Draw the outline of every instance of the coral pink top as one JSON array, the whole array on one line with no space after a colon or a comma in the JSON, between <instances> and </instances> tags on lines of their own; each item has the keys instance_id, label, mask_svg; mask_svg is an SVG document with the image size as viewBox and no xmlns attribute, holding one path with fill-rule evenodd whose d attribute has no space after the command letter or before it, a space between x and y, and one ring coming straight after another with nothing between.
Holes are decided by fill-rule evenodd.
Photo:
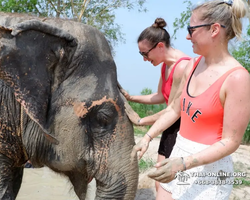
<instances>
[{"instance_id":1,"label":"coral pink top","mask_svg":"<svg viewBox=\"0 0 250 200\"><path fill-rule=\"evenodd\" d=\"M206 90L201 94L195 97L191 96L188 92L188 89L191 78L198 64L202 57L201 55L195 63L193 69L190 74L188 78L184 89L182 93L181 100L181 119L180 134L187 139L200 143L208 145L211 145L216 142L221 140L222 136L223 122L224 109L221 104L220 99L220 90L223 83L230 73L236 70L245 68L241 67L236 67L230 70L224 74L219 78Z\"/></svg>"},{"instance_id":2,"label":"coral pink top","mask_svg":"<svg viewBox=\"0 0 250 200\"><path fill-rule=\"evenodd\" d=\"M167 105L168 103L168 101L172 85L173 79L173 75L175 68L179 62L181 62L183 60L189 60L192 58L188 57L183 57L181 58L177 61L173 67L169 76L167 80L165 80L165 77L166 65L167 64L163 63L161 71L162 81L162 86L161 90L166 102Z\"/></svg>"}]
</instances>

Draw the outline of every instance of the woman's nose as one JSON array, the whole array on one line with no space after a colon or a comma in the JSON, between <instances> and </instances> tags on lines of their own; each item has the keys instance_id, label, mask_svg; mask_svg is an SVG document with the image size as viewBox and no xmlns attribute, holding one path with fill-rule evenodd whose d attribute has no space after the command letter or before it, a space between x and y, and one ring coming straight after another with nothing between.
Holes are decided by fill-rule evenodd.
<instances>
[{"instance_id":1,"label":"woman's nose","mask_svg":"<svg viewBox=\"0 0 250 200\"><path fill-rule=\"evenodd\" d=\"M189 33L188 33L186 37L187 40L191 40L191 37Z\"/></svg>"}]
</instances>

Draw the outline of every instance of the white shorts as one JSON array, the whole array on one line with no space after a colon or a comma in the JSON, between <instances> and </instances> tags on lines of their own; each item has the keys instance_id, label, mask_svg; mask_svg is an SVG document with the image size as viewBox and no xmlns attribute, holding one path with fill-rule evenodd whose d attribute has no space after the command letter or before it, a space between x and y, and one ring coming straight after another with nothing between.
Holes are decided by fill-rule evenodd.
<instances>
[{"instance_id":1,"label":"white shorts","mask_svg":"<svg viewBox=\"0 0 250 200\"><path fill-rule=\"evenodd\" d=\"M213 163L193 168L176 174L176 178L169 183L161 183L160 185L166 190L172 194L172 198L176 200L228 200L233 187L233 164L231 156L227 156ZM170 156L171 157L183 157L191 155L196 153L210 146L194 142L190 140L183 138L178 132L175 145Z\"/></svg>"}]
</instances>

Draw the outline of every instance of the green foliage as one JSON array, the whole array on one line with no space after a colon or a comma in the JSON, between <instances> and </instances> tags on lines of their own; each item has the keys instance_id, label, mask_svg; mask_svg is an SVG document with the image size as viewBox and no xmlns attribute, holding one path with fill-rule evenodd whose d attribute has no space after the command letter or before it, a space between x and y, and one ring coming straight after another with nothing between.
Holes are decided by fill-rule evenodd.
<instances>
[{"instance_id":1,"label":"green foliage","mask_svg":"<svg viewBox=\"0 0 250 200\"><path fill-rule=\"evenodd\" d=\"M234 49L233 49L232 53L233 57L237 59L242 65L243 66L250 72L250 25L248 26L247 35L241 43Z\"/></svg>"},{"instance_id":2,"label":"green foliage","mask_svg":"<svg viewBox=\"0 0 250 200\"><path fill-rule=\"evenodd\" d=\"M139 160L139 172L143 172L150 168L154 166L154 161L153 163L152 159L148 159L144 160L143 158Z\"/></svg>"},{"instance_id":3,"label":"green foliage","mask_svg":"<svg viewBox=\"0 0 250 200\"><path fill-rule=\"evenodd\" d=\"M250 144L250 123L249 123L247 128L243 137L243 143L248 144Z\"/></svg>"},{"instance_id":4,"label":"green foliage","mask_svg":"<svg viewBox=\"0 0 250 200\"><path fill-rule=\"evenodd\" d=\"M129 0L89 0L63 0L65 1L59 0L0 0L0 11L9 12L26 13L30 13L34 14L38 16L47 17L57 17L71 19L82 22L82 23L94 26L95 27L104 33L109 42L115 45L119 42L124 42L123 34L119 25L115 23L115 14L114 12L116 9L123 8L130 10L137 8L139 12L143 11L146 12L146 8L144 6L145 0L137 0L133 1Z\"/></svg>"},{"instance_id":5,"label":"green foliage","mask_svg":"<svg viewBox=\"0 0 250 200\"><path fill-rule=\"evenodd\" d=\"M160 104L154 105L142 104L133 102L129 102L130 105L137 114L142 118L147 116L152 115L164 109L165 107L166 109L166 104ZM152 94L152 90L147 88L146 88L142 90L141 95L145 95Z\"/></svg>"},{"instance_id":6,"label":"green foliage","mask_svg":"<svg viewBox=\"0 0 250 200\"><path fill-rule=\"evenodd\" d=\"M0 0L0 11L9 12L27 13L32 12L36 13L37 11L36 6L34 6L38 3L37 0L4 0Z\"/></svg>"},{"instance_id":7,"label":"green foliage","mask_svg":"<svg viewBox=\"0 0 250 200\"><path fill-rule=\"evenodd\" d=\"M173 32L172 38L177 39L176 36L177 31L180 29L184 28L184 27L186 28L189 23L189 20L191 16L191 11L192 5L191 1L187 0L186 0L183 2L187 4L186 10L187 8L187 10L182 12L180 18L175 18L175 20L173 24L174 30L174 34Z\"/></svg>"},{"instance_id":8,"label":"green foliage","mask_svg":"<svg viewBox=\"0 0 250 200\"><path fill-rule=\"evenodd\" d=\"M134 135L137 136L144 136L147 131L148 131L149 127L150 126L134 126Z\"/></svg>"}]
</instances>

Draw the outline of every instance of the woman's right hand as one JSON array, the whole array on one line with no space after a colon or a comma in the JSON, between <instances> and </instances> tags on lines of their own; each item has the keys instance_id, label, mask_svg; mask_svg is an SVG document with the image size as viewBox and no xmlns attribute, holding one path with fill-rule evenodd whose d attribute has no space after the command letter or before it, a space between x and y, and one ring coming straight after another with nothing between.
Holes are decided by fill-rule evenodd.
<instances>
[{"instance_id":1,"label":"woman's right hand","mask_svg":"<svg viewBox=\"0 0 250 200\"><path fill-rule=\"evenodd\" d=\"M150 140L149 140L144 137L133 147L133 149L131 155L132 158L135 158L136 157L138 152L140 151L139 156L138 154L138 159L141 159L144 154L147 150L148 149Z\"/></svg>"},{"instance_id":2,"label":"woman's right hand","mask_svg":"<svg viewBox=\"0 0 250 200\"><path fill-rule=\"evenodd\" d=\"M120 91L127 100L130 101L132 100L131 96L129 95L127 91L123 89L123 88L118 81L117 85Z\"/></svg>"},{"instance_id":3,"label":"woman's right hand","mask_svg":"<svg viewBox=\"0 0 250 200\"><path fill-rule=\"evenodd\" d=\"M127 100L130 101L132 100L131 97L127 91L122 88L121 87L120 91Z\"/></svg>"}]
</instances>

